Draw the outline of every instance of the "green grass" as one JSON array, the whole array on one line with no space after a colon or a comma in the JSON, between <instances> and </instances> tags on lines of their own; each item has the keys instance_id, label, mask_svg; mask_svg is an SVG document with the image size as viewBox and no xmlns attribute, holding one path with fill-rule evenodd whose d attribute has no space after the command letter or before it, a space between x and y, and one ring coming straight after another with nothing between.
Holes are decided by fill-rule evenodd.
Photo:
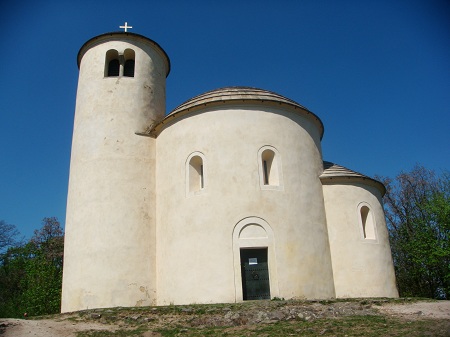
<instances>
[{"instance_id":1,"label":"green grass","mask_svg":"<svg viewBox=\"0 0 450 337\"><path fill-rule=\"evenodd\" d=\"M156 330L166 337L182 336L186 337L217 336L238 337L242 336L249 337L265 337L296 336L308 337L327 336L343 336L351 337L355 336L368 337L393 336L398 337L432 336L441 337L450 336L449 323L432 320L408 321L396 319L387 319L381 316L354 316L350 317L343 317L335 319L322 319L311 322L301 321L279 322L272 324L265 324L250 326L205 328L195 328L183 329L177 328Z\"/></svg>"},{"instance_id":2,"label":"green grass","mask_svg":"<svg viewBox=\"0 0 450 337\"><path fill-rule=\"evenodd\" d=\"M431 336L440 337L450 336L450 322L427 319L412 321L396 318L387 318L383 316L350 316L331 319L319 319L311 322L305 321L282 321L271 324L262 324L247 326L195 328L171 327L154 330L164 337L200 337L204 336L251 337L271 337L290 336L315 337L319 336L374 337L387 336L402 337ZM78 333L77 337L116 337L141 336L144 332L152 330L150 326L142 325L137 328L117 330L113 332L107 331L86 331Z\"/></svg>"},{"instance_id":3,"label":"green grass","mask_svg":"<svg viewBox=\"0 0 450 337\"><path fill-rule=\"evenodd\" d=\"M80 332L77 333L77 337L122 337L141 336L144 332L148 331L148 328L144 327L141 326L136 329L132 329L130 330L126 329L122 329L114 331L114 332L102 330L103 331L96 330L92 330Z\"/></svg>"}]
</instances>

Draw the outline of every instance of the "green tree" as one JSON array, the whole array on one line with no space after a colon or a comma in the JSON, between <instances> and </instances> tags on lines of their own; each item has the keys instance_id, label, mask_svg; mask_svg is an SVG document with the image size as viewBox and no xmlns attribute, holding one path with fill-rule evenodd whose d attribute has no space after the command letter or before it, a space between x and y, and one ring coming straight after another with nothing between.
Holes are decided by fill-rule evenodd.
<instances>
[{"instance_id":1,"label":"green tree","mask_svg":"<svg viewBox=\"0 0 450 337\"><path fill-rule=\"evenodd\" d=\"M31 315L38 315L56 313L60 311L62 281L63 257L63 232L59 222L56 218L44 218L42 228L35 231L30 243L32 253L33 257L26 263L25 277L22 285L25 290L23 294L23 303L27 311Z\"/></svg>"},{"instance_id":2,"label":"green tree","mask_svg":"<svg viewBox=\"0 0 450 337\"><path fill-rule=\"evenodd\" d=\"M438 176L432 171L420 166L415 166L411 172L402 172L394 180L377 177L385 184L387 191L384 197L384 203L398 287L400 296L417 296L435 298L450 298L450 247L449 243L450 227L450 177L448 172Z\"/></svg>"},{"instance_id":3,"label":"green tree","mask_svg":"<svg viewBox=\"0 0 450 337\"><path fill-rule=\"evenodd\" d=\"M35 231L34 235L28 243L9 247L5 253L0 255L0 317L21 317L26 311L30 316L55 313L60 311L60 305L62 278L63 248L63 232L57 218L44 218L41 229Z\"/></svg>"},{"instance_id":4,"label":"green tree","mask_svg":"<svg viewBox=\"0 0 450 337\"><path fill-rule=\"evenodd\" d=\"M6 223L4 220L0 220L0 254L4 253L9 247L17 245L19 243L18 239L19 233L17 229L14 225Z\"/></svg>"},{"instance_id":5,"label":"green tree","mask_svg":"<svg viewBox=\"0 0 450 337\"><path fill-rule=\"evenodd\" d=\"M20 246L10 247L4 254L0 255L0 317L21 317L24 312L20 303L24 290L22 287L22 282L25 277L26 267L27 262L30 257L30 251L28 245L22 245Z\"/></svg>"}]
</instances>

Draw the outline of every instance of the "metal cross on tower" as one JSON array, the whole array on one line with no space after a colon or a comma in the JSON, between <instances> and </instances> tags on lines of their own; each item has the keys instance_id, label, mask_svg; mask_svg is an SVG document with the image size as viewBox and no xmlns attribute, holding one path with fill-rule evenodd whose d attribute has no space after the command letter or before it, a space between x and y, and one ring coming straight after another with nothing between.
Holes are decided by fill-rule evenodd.
<instances>
[{"instance_id":1,"label":"metal cross on tower","mask_svg":"<svg viewBox=\"0 0 450 337\"><path fill-rule=\"evenodd\" d=\"M130 28L130 29L134 27L130 26L128 26L127 23L126 21L124 26L120 26L118 27L124 29L125 32L127 32L127 29Z\"/></svg>"}]
</instances>

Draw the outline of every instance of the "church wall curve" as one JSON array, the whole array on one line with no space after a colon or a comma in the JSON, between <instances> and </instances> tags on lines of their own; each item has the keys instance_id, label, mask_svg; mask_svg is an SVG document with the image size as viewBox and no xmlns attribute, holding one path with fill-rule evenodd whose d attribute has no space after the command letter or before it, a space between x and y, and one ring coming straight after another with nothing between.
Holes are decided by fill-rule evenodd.
<instances>
[{"instance_id":1,"label":"church wall curve","mask_svg":"<svg viewBox=\"0 0 450 337\"><path fill-rule=\"evenodd\" d=\"M320 133L310 120L285 110L261 106L241 106L234 104L225 104L223 108L211 108L178 120L163 130L157 139L157 189L157 245L158 305L191 303L230 302L243 300L236 293L236 265L233 253L233 230L238 222L250 216L264 219L273 231L273 254L276 258L276 268L278 296L283 297L329 298L334 296L334 290L321 184L318 177L323 170L320 145ZM262 189L261 184L258 157L258 151L264 146L276 148L282 160L283 189ZM207 187L200 195L186 196L186 157L195 152L202 153L207 159ZM183 281L173 277L174 271L183 276Z\"/></svg>"},{"instance_id":2,"label":"church wall curve","mask_svg":"<svg viewBox=\"0 0 450 337\"><path fill-rule=\"evenodd\" d=\"M379 189L359 182L333 183L328 182L323 185L326 211L336 293L337 297L343 298L362 297L398 297L386 223ZM364 221L373 228L364 229ZM370 213L360 212L365 207ZM361 218L366 215L366 219Z\"/></svg>"}]
</instances>

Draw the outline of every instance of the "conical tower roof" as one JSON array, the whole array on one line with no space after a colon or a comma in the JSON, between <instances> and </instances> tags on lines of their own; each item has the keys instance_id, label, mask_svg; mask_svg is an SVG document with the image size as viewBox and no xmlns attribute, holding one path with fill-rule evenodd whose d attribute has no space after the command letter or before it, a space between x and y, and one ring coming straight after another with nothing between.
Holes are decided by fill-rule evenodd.
<instances>
[{"instance_id":1,"label":"conical tower roof","mask_svg":"<svg viewBox=\"0 0 450 337\"><path fill-rule=\"evenodd\" d=\"M378 188L383 195L385 194L386 190L384 185L380 182L374 179L335 163L327 161L323 161L324 171L319 177L324 184L336 182L349 181L351 180L356 181L360 181L370 185Z\"/></svg>"}]
</instances>

